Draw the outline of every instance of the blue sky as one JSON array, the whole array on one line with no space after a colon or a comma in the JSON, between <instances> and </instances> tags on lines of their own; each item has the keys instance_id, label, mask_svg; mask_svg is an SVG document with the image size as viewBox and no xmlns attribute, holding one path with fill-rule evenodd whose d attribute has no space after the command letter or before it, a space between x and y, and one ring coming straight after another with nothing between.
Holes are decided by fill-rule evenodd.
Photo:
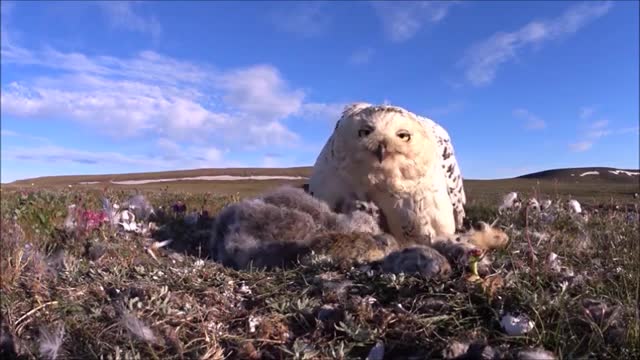
<instances>
[{"instance_id":1,"label":"blue sky","mask_svg":"<svg viewBox=\"0 0 640 360\"><path fill-rule=\"evenodd\" d=\"M637 168L639 161L639 41L638 2L491 1L443 2L265 2L167 2L9 2L2 0L1 98L2 114L2 182L34 176L155 171L204 167L287 166L312 165L345 104L356 101L395 104L440 123L451 135L464 178L500 178L556 167L593 166Z\"/></svg>"}]
</instances>

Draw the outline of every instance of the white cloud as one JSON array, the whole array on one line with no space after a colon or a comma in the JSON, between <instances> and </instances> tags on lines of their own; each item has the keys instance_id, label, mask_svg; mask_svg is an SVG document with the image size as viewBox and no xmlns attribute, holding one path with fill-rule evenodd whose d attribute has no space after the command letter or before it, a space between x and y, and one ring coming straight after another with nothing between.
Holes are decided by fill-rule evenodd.
<instances>
[{"instance_id":1,"label":"white cloud","mask_svg":"<svg viewBox=\"0 0 640 360\"><path fill-rule=\"evenodd\" d=\"M150 171L167 169L186 168L220 167L239 164L225 160L223 151L214 147L184 147L174 143L172 150L165 149L152 155L127 154L115 151L90 151L60 146L52 144L26 147L22 146L3 148L2 155L2 160L39 163L78 164L93 166L97 169L108 166L128 166L134 171ZM167 144L158 144L159 148Z\"/></svg>"},{"instance_id":2,"label":"white cloud","mask_svg":"<svg viewBox=\"0 0 640 360\"><path fill-rule=\"evenodd\" d=\"M5 87L0 95L0 100L3 113L19 117L38 118L55 118L75 120L96 127L101 131L119 137L135 136L152 130L171 136L180 136L197 134L201 131L212 131L229 124L228 116L207 110L193 100L177 95L178 89L160 88L150 84L114 81L90 75L82 76L65 76L31 84L27 82L23 84L14 82Z\"/></svg>"},{"instance_id":3,"label":"white cloud","mask_svg":"<svg viewBox=\"0 0 640 360\"><path fill-rule=\"evenodd\" d=\"M146 17L139 14L134 10L134 1L99 1L94 3L100 6L104 11L108 18L109 22L112 27L126 30L139 32L151 35L154 39L158 39L162 31L162 27L156 18L152 16Z\"/></svg>"},{"instance_id":4,"label":"white cloud","mask_svg":"<svg viewBox=\"0 0 640 360\"><path fill-rule=\"evenodd\" d=\"M178 60L150 51L142 51L127 59L116 58L109 56L99 56L91 57L81 53L64 53L51 48L46 48L42 51L34 51L17 46L12 43L2 43L1 49L3 64L34 65L76 74L100 76L126 79L130 81L148 81L165 85L196 84L202 84L213 81L214 71L206 66Z\"/></svg>"},{"instance_id":5,"label":"white cloud","mask_svg":"<svg viewBox=\"0 0 640 360\"><path fill-rule=\"evenodd\" d=\"M601 129L607 127L609 123L609 120L604 119L602 120L596 121L591 124L590 127L592 129Z\"/></svg>"},{"instance_id":6,"label":"white cloud","mask_svg":"<svg viewBox=\"0 0 640 360\"><path fill-rule=\"evenodd\" d=\"M451 6L457 3L456 1L376 1L371 3L382 23L386 35L394 42L402 42L410 39L423 27L428 23L437 23L444 19L448 12Z\"/></svg>"},{"instance_id":7,"label":"white cloud","mask_svg":"<svg viewBox=\"0 0 640 360\"><path fill-rule=\"evenodd\" d=\"M94 152L68 148L52 145L51 146L31 147L16 147L4 149L2 154L3 160L31 161L46 162L76 163L92 165L100 165L111 164L141 166L165 167L166 161L160 158L133 156L128 156L124 154L116 152Z\"/></svg>"},{"instance_id":8,"label":"white cloud","mask_svg":"<svg viewBox=\"0 0 640 360\"><path fill-rule=\"evenodd\" d=\"M275 121L259 126L253 125L249 126L248 131L249 136L248 143L249 147L259 146L262 147L272 144L284 146L289 146L296 145L300 139L299 135L291 131L281 124Z\"/></svg>"},{"instance_id":9,"label":"white cloud","mask_svg":"<svg viewBox=\"0 0 640 360\"><path fill-rule=\"evenodd\" d=\"M634 126L636 127L631 127L619 129L617 132L619 134L634 134L639 135L640 133L640 126Z\"/></svg>"},{"instance_id":10,"label":"white cloud","mask_svg":"<svg viewBox=\"0 0 640 360\"><path fill-rule=\"evenodd\" d=\"M513 111L513 116L525 121L524 127L529 130L535 130L544 129L546 126L546 122L542 119L525 109L520 108Z\"/></svg>"},{"instance_id":11,"label":"white cloud","mask_svg":"<svg viewBox=\"0 0 640 360\"><path fill-rule=\"evenodd\" d=\"M21 140L25 140L34 141L42 143L50 143L49 139L43 137L30 135L6 129L2 129L1 131L0 129L0 135L3 137L7 137L20 138Z\"/></svg>"},{"instance_id":12,"label":"white cloud","mask_svg":"<svg viewBox=\"0 0 640 360\"><path fill-rule=\"evenodd\" d=\"M581 141L579 142L573 143L569 145L570 149L574 152L583 152L589 150L593 145L593 141Z\"/></svg>"},{"instance_id":13,"label":"white cloud","mask_svg":"<svg viewBox=\"0 0 640 360\"><path fill-rule=\"evenodd\" d=\"M233 71L220 77L219 87L225 90L224 98L227 103L243 112L265 119L271 120L286 117L297 112L302 105L305 95L303 91L289 89L278 70L272 66L266 65L258 65L250 68Z\"/></svg>"},{"instance_id":14,"label":"white cloud","mask_svg":"<svg viewBox=\"0 0 640 360\"><path fill-rule=\"evenodd\" d=\"M609 120L603 119L601 120L595 121L590 124L586 133L586 137L594 140L600 138L613 134L613 131L609 129L608 130Z\"/></svg>"},{"instance_id":15,"label":"white cloud","mask_svg":"<svg viewBox=\"0 0 640 360\"><path fill-rule=\"evenodd\" d=\"M307 103L303 105L298 113L298 115L308 120L325 122L334 123L339 119L347 103Z\"/></svg>"},{"instance_id":16,"label":"white cloud","mask_svg":"<svg viewBox=\"0 0 640 360\"><path fill-rule=\"evenodd\" d=\"M601 2L589 1L570 7L559 17L549 20L535 20L512 32L499 32L494 34L487 39L473 45L468 49L459 64L466 68L466 78L473 86L482 86L490 84L495 77L499 66L517 57L518 51L529 46L540 46L545 42L561 38L573 34L590 22L606 14L613 5L611 1Z\"/></svg>"},{"instance_id":17,"label":"white cloud","mask_svg":"<svg viewBox=\"0 0 640 360\"><path fill-rule=\"evenodd\" d=\"M265 156L263 159L262 163L262 167L269 168L275 168L280 167L282 166L280 161L277 157L269 156Z\"/></svg>"},{"instance_id":18,"label":"white cloud","mask_svg":"<svg viewBox=\"0 0 640 360\"><path fill-rule=\"evenodd\" d=\"M272 144L292 145L300 137L285 127L283 120L292 117L311 117L325 109L333 108L332 104L306 103L304 90L292 88L276 68L269 65L258 65L225 71L215 70L208 66L174 59L151 51L143 51L130 58L118 58L106 56L90 56L79 53L63 53L52 48L36 51L2 43L3 67L7 64L29 65L56 70L53 75L26 79L3 86L0 96L3 115L28 118L72 120L92 127L103 133L118 137L158 136L169 139L211 141L236 145L250 142L256 146L268 146Z\"/></svg>"},{"instance_id":19,"label":"white cloud","mask_svg":"<svg viewBox=\"0 0 640 360\"><path fill-rule=\"evenodd\" d=\"M270 15L271 22L280 30L299 36L306 38L318 36L324 32L331 23L331 16L323 9L327 2L321 1L299 1L295 3L291 2L286 4L286 10L280 10L275 12Z\"/></svg>"},{"instance_id":20,"label":"white cloud","mask_svg":"<svg viewBox=\"0 0 640 360\"><path fill-rule=\"evenodd\" d=\"M587 137L590 138L595 139L610 135L612 134L612 131L610 130L592 130L587 133Z\"/></svg>"},{"instance_id":21,"label":"white cloud","mask_svg":"<svg viewBox=\"0 0 640 360\"><path fill-rule=\"evenodd\" d=\"M615 129L611 129L609 126L610 122L606 119L601 119L603 120L594 121L583 130L582 135L582 140L575 143L569 144L570 149L575 152L582 152L590 149L602 138L610 136L630 134L638 134L640 131L640 127L630 127Z\"/></svg>"},{"instance_id":22,"label":"white cloud","mask_svg":"<svg viewBox=\"0 0 640 360\"><path fill-rule=\"evenodd\" d=\"M348 60L350 64L355 65L361 65L369 63L375 52L373 48L362 48L355 50L351 55Z\"/></svg>"},{"instance_id":23,"label":"white cloud","mask_svg":"<svg viewBox=\"0 0 640 360\"><path fill-rule=\"evenodd\" d=\"M302 162L295 157L288 157L280 155L267 154L260 160L262 161L252 166L257 166L267 168L283 168L305 166L309 166L309 162Z\"/></svg>"},{"instance_id":24,"label":"white cloud","mask_svg":"<svg viewBox=\"0 0 640 360\"><path fill-rule=\"evenodd\" d=\"M443 106L431 108L426 110L425 114L430 118L443 117L463 110L465 106L464 102L458 101L447 103L447 104Z\"/></svg>"},{"instance_id":25,"label":"white cloud","mask_svg":"<svg viewBox=\"0 0 640 360\"><path fill-rule=\"evenodd\" d=\"M585 106L580 109L580 118L584 120L585 120L591 117L595 112L595 107L591 106Z\"/></svg>"},{"instance_id":26,"label":"white cloud","mask_svg":"<svg viewBox=\"0 0 640 360\"><path fill-rule=\"evenodd\" d=\"M156 142L156 146L159 148L160 152L164 157L165 159L170 160L175 160L180 155L181 151L181 147L175 142L169 139L163 138L159 138Z\"/></svg>"},{"instance_id":27,"label":"white cloud","mask_svg":"<svg viewBox=\"0 0 640 360\"><path fill-rule=\"evenodd\" d=\"M9 136L13 137L18 136L18 133L14 131L2 129L1 131L0 129L0 136L4 137L5 136L9 137Z\"/></svg>"}]
</instances>

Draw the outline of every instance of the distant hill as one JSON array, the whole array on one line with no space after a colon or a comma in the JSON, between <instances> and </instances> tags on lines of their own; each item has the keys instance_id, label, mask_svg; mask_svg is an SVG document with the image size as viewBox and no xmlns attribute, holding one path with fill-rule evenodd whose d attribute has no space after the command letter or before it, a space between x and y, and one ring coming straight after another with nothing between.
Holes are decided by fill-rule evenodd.
<instances>
[{"instance_id":1,"label":"distant hill","mask_svg":"<svg viewBox=\"0 0 640 360\"><path fill-rule=\"evenodd\" d=\"M605 167L584 167L582 168L575 168L553 169L528 174L516 177L522 179L530 179L545 180L574 183L593 183L597 182L629 184L640 184L640 170L636 169L620 169Z\"/></svg>"},{"instance_id":2,"label":"distant hill","mask_svg":"<svg viewBox=\"0 0 640 360\"><path fill-rule=\"evenodd\" d=\"M292 168L232 168L198 169L140 173L55 176L25 179L2 185L3 189L40 188L60 189L70 187L77 189L100 191L106 188L126 190L139 190L150 191L167 190L173 192L232 194L254 195L283 184L302 187L308 182L313 167L294 167ZM506 192L515 191L524 194L530 194L534 191L551 196L563 194L571 196L579 201L596 204L614 198L626 201L633 199L633 194L640 191L640 171L634 170L599 167L556 169L523 175L515 178L484 180L464 179L465 189L469 204L478 202L494 204L499 203Z\"/></svg>"},{"instance_id":3,"label":"distant hill","mask_svg":"<svg viewBox=\"0 0 640 360\"><path fill-rule=\"evenodd\" d=\"M311 175L312 167L292 167L290 168L210 168L138 173L112 174L90 175L73 175L41 177L18 180L9 184L17 185L34 183L36 184L59 185L90 183L140 181L151 180L151 182L174 179L178 180L188 178L197 181L197 178L204 178L201 180L212 180L205 177L222 177L226 176L237 177L246 177L246 178L258 176L285 177L300 177L305 178Z\"/></svg>"},{"instance_id":4,"label":"distant hill","mask_svg":"<svg viewBox=\"0 0 640 360\"><path fill-rule=\"evenodd\" d=\"M305 181L311 175L312 166L305 167L277 168L210 168L140 173L89 175L74 175L41 177L19 180L8 184L15 185L29 185L33 183L37 185L97 184L106 183L125 185L134 185L138 182L143 183L158 183L171 182L183 180L191 182L195 181L230 180L235 177L240 180L266 180L252 177L273 177L273 180L298 180ZM568 183L640 184L640 170L611 168L607 167L585 167L583 168L569 168L545 170L516 177L512 179L543 180L556 181ZM466 178L465 181L482 181ZM494 179L498 180L509 180L507 179ZM227 179L223 177L232 177Z\"/></svg>"}]
</instances>

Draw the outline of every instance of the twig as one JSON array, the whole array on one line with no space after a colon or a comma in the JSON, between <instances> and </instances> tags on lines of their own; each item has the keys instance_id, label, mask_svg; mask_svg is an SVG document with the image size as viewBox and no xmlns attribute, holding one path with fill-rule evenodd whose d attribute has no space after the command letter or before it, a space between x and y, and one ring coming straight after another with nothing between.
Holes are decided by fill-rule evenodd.
<instances>
[{"instance_id":1,"label":"twig","mask_svg":"<svg viewBox=\"0 0 640 360\"><path fill-rule=\"evenodd\" d=\"M59 301L51 301L38 306L35 308L31 310L18 319L15 323L16 329L16 333L20 333L19 324L24 320L38 311L49 305L57 305Z\"/></svg>"},{"instance_id":2,"label":"twig","mask_svg":"<svg viewBox=\"0 0 640 360\"><path fill-rule=\"evenodd\" d=\"M31 310L18 319L15 324L17 325L23 320L27 317L31 315L41 309L49 305L53 305L58 304L58 301L52 301L43 304Z\"/></svg>"}]
</instances>

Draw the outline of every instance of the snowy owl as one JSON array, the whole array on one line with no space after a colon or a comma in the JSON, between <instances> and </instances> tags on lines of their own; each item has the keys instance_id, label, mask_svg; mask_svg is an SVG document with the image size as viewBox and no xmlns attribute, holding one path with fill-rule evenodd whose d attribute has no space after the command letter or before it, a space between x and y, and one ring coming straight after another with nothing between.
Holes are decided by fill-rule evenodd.
<instances>
[{"instance_id":1,"label":"snowy owl","mask_svg":"<svg viewBox=\"0 0 640 360\"><path fill-rule=\"evenodd\" d=\"M442 234L452 234L463 227L466 200L461 174L448 133L440 126L431 120L417 115L402 108L388 105L374 105L367 103L352 103L345 108L331 135L316 160L309 182L309 191L312 195L325 201L335 210L339 210L342 203L356 200L369 201L377 205L386 223L386 228L401 244L428 243L432 237Z\"/></svg>"}]
</instances>

